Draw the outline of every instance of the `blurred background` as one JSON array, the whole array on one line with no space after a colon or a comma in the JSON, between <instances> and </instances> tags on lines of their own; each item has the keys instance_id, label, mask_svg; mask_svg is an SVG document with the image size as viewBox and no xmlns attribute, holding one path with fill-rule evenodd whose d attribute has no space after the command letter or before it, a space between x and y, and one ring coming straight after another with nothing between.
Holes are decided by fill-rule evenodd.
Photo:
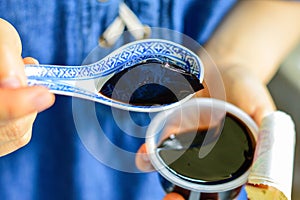
<instances>
[{"instance_id":1,"label":"blurred background","mask_svg":"<svg viewBox=\"0 0 300 200\"><path fill-rule=\"evenodd\" d=\"M268 86L278 108L280 110L284 111L292 116L296 126L296 131L297 135L294 165L293 188L292 195L292 199L300 199L300 43L291 53L285 60L282 64L277 73Z\"/></svg>"}]
</instances>

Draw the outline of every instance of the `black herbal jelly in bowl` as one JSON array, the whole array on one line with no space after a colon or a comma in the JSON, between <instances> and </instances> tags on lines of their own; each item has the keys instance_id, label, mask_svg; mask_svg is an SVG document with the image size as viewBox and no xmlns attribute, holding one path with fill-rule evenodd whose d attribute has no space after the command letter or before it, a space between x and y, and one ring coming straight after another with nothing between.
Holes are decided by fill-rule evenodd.
<instances>
[{"instance_id":1,"label":"black herbal jelly in bowl","mask_svg":"<svg viewBox=\"0 0 300 200\"><path fill-rule=\"evenodd\" d=\"M233 199L237 197L242 187L246 182L253 160L256 142L257 126L248 115L236 107L230 104L220 100L204 98L189 100L181 106L159 114L153 120L148 127L146 143L152 164L158 170L161 183L166 192L176 192L181 194L185 198L190 200L209 199L224 200Z\"/></svg>"},{"instance_id":2,"label":"black herbal jelly in bowl","mask_svg":"<svg viewBox=\"0 0 300 200\"><path fill-rule=\"evenodd\" d=\"M153 60L144 62L116 73L104 83L99 92L103 95L118 101L135 105L158 105L171 104L181 100L202 89L203 87L198 78L194 75L174 64L166 62L160 62Z\"/></svg>"}]
</instances>

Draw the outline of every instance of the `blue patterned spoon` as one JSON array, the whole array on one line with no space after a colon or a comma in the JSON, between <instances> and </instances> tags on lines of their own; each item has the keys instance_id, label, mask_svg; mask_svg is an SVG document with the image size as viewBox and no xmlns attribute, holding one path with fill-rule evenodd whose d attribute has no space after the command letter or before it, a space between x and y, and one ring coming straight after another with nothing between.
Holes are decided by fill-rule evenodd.
<instances>
[{"instance_id":1,"label":"blue patterned spoon","mask_svg":"<svg viewBox=\"0 0 300 200\"><path fill-rule=\"evenodd\" d=\"M26 65L25 70L28 80L28 85L42 85L48 87L53 93L86 99L114 107L127 110L141 112L155 112L175 106L182 102L191 98L192 94L174 103L158 105L135 105L110 98L98 92L106 81L115 74L131 67L145 63L167 63L178 67L198 78L200 83L202 83L204 74L202 62L198 56L188 49L176 43L167 40L155 39L146 39L133 42L125 45L116 50L104 58L92 64L79 66L40 65Z\"/></svg>"}]
</instances>

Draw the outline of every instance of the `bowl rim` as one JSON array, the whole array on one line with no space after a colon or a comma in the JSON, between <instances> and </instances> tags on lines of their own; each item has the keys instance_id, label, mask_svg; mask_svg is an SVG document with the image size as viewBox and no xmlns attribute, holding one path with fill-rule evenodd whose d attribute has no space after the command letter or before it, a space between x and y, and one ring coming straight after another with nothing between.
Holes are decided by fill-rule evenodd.
<instances>
[{"instance_id":1,"label":"bowl rim","mask_svg":"<svg viewBox=\"0 0 300 200\"><path fill-rule=\"evenodd\" d=\"M229 113L236 117L247 126L256 142L257 139L258 127L252 118L246 113L234 105L224 101L212 98L193 98L175 109L171 109L157 115L153 119L150 123L146 132L146 147L152 164L155 169L165 178L169 181L176 185L181 187L192 191L203 192L221 192L230 190L235 189L243 185L247 182L248 177L250 173L251 167L240 176L230 181L210 185L190 182L177 176L170 171L166 167L162 162L157 156L155 152L156 146L156 134L160 129L166 118L172 114L180 109L195 105L203 105L212 104L217 107L222 109L223 108Z\"/></svg>"}]
</instances>

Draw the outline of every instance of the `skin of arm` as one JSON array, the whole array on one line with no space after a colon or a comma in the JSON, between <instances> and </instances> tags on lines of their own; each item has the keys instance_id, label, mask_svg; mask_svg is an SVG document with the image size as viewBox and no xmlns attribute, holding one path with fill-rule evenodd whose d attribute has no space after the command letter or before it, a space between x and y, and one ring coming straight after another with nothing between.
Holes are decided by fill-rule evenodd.
<instances>
[{"instance_id":1,"label":"skin of arm","mask_svg":"<svg viewBox=\"0 0 300 200\"><path fill-rule=\"evenodd\" d=\"M243 0L238 3L224 20L209 41L205 44L205 48L216 63L222 70L232 66L240 66L251 72L263 83L267 83L273 76L281 62L298 42L300 38L300 24L298 20L300 17L300 2L294 1L262 0Z\"/></svg>"}]
</instances>

